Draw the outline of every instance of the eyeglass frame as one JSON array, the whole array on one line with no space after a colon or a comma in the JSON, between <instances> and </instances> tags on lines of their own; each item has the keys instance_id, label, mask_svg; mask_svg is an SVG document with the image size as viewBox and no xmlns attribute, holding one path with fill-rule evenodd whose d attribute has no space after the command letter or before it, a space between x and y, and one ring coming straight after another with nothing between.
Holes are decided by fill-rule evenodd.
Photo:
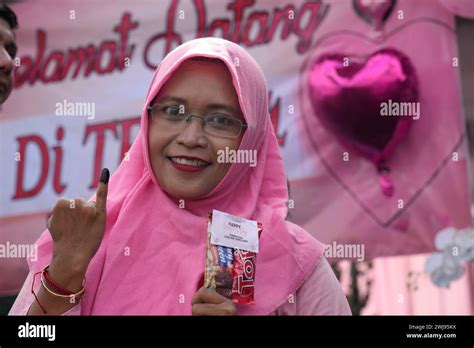
<instances>
[{"instance_id":1,"label":"eyeglass frame","mask_svg":"<svg viewBox=\"0 0 474 348\"><path fill-rule=\"evenodd\" d=\"M187 111L183 114L186 115L185 123L189 123L192 118L193 117L201 119L201 123L203 131L205 131L206 117L207 117L213 114L208 114L204 116L201 116L193 114L188 111ZM228 117L240 122L241 126L239 132L236 136L232 137L223 136L219 135L211 134L210 135L233 139L237 138L242 134L244 130L248 128L248 124L247 124L241 120L234 117L229 116L225 115ZM149 117L152 117L151 114L153 107L161 104L157 103L152 105L148 105L147 109L146 109Z\"/></svg>"}]
</instances>

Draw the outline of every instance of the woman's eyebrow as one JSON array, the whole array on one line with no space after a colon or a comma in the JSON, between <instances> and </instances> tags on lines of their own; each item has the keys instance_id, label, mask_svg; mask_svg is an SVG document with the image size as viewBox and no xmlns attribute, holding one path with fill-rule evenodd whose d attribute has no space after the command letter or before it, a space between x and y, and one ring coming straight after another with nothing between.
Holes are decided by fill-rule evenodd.
<instances>
[{"instance_id":1,"label":"woman's eyebrow","mask_svg":"<svg viewBox=\"0 0 474 348\"><path fill-rule=\"evenodd\" d=\"M209 109L217 110L217 109L221 110L225 110L235 115L237 115L237 111L231 106L226 104L212 103L214 104L208 104L207 107Z\"/></svg>"},{"instance_id":2,"label":"woman's eyebrow","mask_svg":"<svg viewBox=\"0 0 474 348\"><path fill-rule=\"evenodd\" d=\"M163 97L158 99L157 102L161 102L160 103L169 101L173 101L177 102L181 104L186 104L186 100L182 98L171 96L165 96Z\"/></svg>"}]
</instances>

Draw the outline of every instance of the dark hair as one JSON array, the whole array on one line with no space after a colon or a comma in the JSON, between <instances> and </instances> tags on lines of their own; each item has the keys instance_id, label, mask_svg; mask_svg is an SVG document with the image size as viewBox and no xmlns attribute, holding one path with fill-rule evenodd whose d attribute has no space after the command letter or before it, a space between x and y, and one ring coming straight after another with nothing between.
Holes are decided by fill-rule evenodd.
<instances>
[{"instance_id":1,"label":"dark hair","mask_svg":"<svg viewBox=\"0 0 474 348\"><path fill-rule=\"evenodd\" d=\"M18 27L18 23L16 15L8 6L4 4L0 4L0 18L5 20L8 24L12 30L17 29Z\"/></svg>"}]
</instances>

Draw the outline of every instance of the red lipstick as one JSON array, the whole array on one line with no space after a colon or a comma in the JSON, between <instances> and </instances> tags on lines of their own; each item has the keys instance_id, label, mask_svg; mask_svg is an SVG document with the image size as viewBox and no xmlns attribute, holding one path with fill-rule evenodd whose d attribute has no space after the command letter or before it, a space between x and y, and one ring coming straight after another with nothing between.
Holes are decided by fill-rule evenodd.
<instances>
[{"instance_id":1,"label":"red lipstick","mask_svg":"<svg viewBox=\"0 0 474 348\"><path fill-rule=\"evenodd\" d=\"M208 162L203 160L196 157L184 156L178 156L174 157L169 157L169 159L172 165L178 170L186 172L196 172L201 171L207 168L211 163ZM178 163L176 160L178 159L180 160L185 159L189 161L203 162L205 163L204 165L200 164L195 165L188 162L186 163Z\"/></svg>"}]
</instances>

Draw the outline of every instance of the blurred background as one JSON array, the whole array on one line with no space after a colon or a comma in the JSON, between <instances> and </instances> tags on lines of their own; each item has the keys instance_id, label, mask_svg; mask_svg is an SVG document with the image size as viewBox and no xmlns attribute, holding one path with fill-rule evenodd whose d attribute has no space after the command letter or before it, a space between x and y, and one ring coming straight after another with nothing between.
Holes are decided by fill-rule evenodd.
<instances>
[{"instance_id":1,"label":"blurred background","mask_svg":"<svg viewBox=\"0 0 474 348\"><path fill-rule=\"evenodd\" d=\"M47 219L57 199L81 197L87 199L94 193L100 168L107 167L113 172L124 158L137 133L149 82L161 59L178 44L202 36L223 37L244 46L263 68L269 87L269 111L281 148L290 187L289 218L327 245L325 253L341 283L355 315L418 314L474 314L474 249L472 169L474 146L474 0L188 0L100 0L61 0L7 2L18 18L19 28L14 31L18 52L14 60L14 90L0 108L0 294L0 314L7 314L28 273L27 257L35 257L34 242L45 229Z\"/></svg>"}]
</instances>

